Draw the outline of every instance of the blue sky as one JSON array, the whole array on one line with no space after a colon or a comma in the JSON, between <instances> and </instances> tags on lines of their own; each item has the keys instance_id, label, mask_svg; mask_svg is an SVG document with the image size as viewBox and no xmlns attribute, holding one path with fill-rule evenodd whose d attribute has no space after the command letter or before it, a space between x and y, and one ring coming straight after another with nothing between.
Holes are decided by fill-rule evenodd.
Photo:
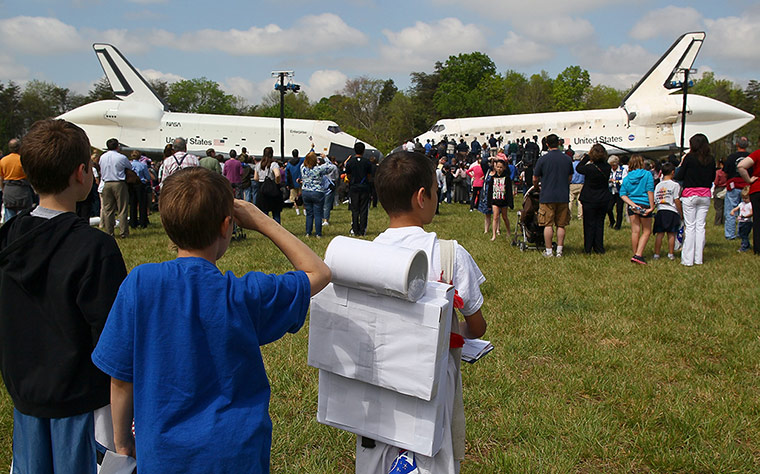
<instances>
[{"instance_id":1,"label":"blue sky","mask_svg":"<svg viewBox=\"0 0 760 474\"><path fill-rule=\"evenodd\" d=\"M528 74L545 70L553 77L569 65L579 65L590 72L593 83L625 88L636 82L683 32L699 30L708 34L695 66L700 72L709 71L743 85L760 76L760 3L744 0L703 1L559 0L429 0L414 2L370 0L320 1L303 0L239 2L219 0L213 2L164 0L0 0L0 81L47 80L83 93L103 75L90 45L94 42L112 42L145 77L172 80L206 77L220 83L225 90L256 104L273 89L272 70L295 70L296 81L313 101L341 90L346 80L362 76L394 80L399 88L407 89L411 71L432 72L435 61L444 61L449 55L479 50L493 58L500 73L512 69Z\"/></svg>"}]
</instances>

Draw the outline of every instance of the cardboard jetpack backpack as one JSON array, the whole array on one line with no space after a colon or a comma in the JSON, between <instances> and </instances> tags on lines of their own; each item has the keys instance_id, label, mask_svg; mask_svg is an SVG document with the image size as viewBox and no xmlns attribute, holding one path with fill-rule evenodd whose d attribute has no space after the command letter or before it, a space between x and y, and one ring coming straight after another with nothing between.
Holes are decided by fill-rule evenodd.
<instances>
[{"instance_id":1,"label":"cardboard jetpack backpack","mask_svg":"<svg viewBox=\"0 0 760 474\"><path fill-rule=\"evenodd\" d=\"M338 237L330 244L325 259L333 273L333 282L311 300L308 364L319 369L318 422L429 456L435 455L441 445L451 324L454 290L450 285L427 281L427 258L423 251L405 249L354 239Z\"/></svg>"}]
</instances>

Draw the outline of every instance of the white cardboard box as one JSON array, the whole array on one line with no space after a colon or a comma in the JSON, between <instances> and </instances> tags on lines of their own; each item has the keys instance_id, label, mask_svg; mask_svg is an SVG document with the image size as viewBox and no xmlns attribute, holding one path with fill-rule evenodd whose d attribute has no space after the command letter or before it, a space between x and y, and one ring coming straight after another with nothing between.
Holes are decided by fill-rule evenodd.
<instances>
[{"instance_id":1,"label":"white cardboard box","mask_svg":"<svg viewBox=\"0 0 760 474\"><path fill-rule=\"evenodd\" d=\"M454 291L452 286L436 282L427 282L425 295L415 303L404 300L331 284L312 298L310 316L308 364L324 371L427 401L431 400L437 393L442 367L444 376L448 357L452 304ZM324 391L320 385L320 395L332 396L332 390Z\"/></svg>"},{"instance_id":2,"label":"white cardboard box","mask_svg":"<svg viewBox=\"0 0 760 474\"><path fill-rule=\"evenodd\" d=\"M321 423L359 435L430 457L434 456L440 449L443 439L444 412L447 395L446 383L442 381L435 396L429 401L395 392L356 380L349 379L320 369L317 420ZM446 377L446 365L442 370L441 377Z\"/></svg>"}]
</instances>

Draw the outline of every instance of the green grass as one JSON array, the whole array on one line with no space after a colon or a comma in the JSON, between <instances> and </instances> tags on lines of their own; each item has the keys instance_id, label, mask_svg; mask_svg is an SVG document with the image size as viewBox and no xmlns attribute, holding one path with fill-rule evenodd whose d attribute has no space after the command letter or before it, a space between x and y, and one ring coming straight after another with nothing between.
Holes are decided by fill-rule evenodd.
<instances>
[{"instance_id":1,"label":"green grass","mask_svg":"<svg viewBox=\"0 0 760 474\"><path fill-rule=\"evenodd\" d=\"M463 366L467 420L467 456L462 473L548 472L758 472L760 464L760 306L756 288L760 258L736 252L738 242L726 242L709 215L705 265L686 268L664 259L644 267L630 263L630 231L627 225L620 231L605 230L606 256L582 255L582 228L576 219L570 225L563 259L545 259L536 252L521 252L503 240L492 243L483 232L483 215L458 205L442 205L442 213L429 228L443 238L455 238L469 250L485 274L483 310L489 324L486 336L497 349L474 365ZM352 472L354 436L316 423L315 417L317 398L317 370L306 366L308 324L302 331L262 348L272 387L271 415L274 423L272 472ZM291 269L286 259L263 237L249 231L247 240L234 243L219 264L223 270L281 272ZM128 267L174 257L155 215L150 228L120 242ZM335 210L324 239L307 239L310 246L322 256L331 238L349 232L350 214L343 205ZM0 403L0 465L10 465L12 405L3 391ZM381 208L370 211L369 239L381 232L388 222ZM302 236L304 218L287 209L283 214L285 227ZM651 257L653 241L645 256Z\"/></svg>"}]
</instances>

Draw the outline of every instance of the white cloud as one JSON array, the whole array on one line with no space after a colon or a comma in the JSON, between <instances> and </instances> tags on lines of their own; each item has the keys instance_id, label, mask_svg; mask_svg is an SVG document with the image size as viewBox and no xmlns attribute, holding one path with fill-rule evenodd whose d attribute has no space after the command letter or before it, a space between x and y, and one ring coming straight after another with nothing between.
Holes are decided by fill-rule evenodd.
<instances>
[{"instance_id":1,"label":"white cloud","mask_svg":"<svg viewBox=\"0 0 760 474\"><path fill-rule=\"evenodd\" d=\"M588 20L580 18L553 16L541 21L539 29L534 22L515 22L515 28L523 34L536 40L549 43L566 45L569 43L575 43L587 40L594 35L594 28Z\"/></svg>"},{"instance_id":2,"label":"white cloud","mask_svg":"<svg viewBox=\"0 0 760 474\"><path fill-rule=\"evenodd\" d=\"M11 18L0 20L0 44L7 52L41 55L50 55L80 50L87 45L77 30L72 26L66 24L55 18L19 16Z\"/></svg>"},{"instance_id":3,"label":"white cloud","mask_svg":"<svg viewBox=\"0 0 760 474\"><path fill-rule=\"evenodd\" d=\"M603 85L621 90L627 90L636 84L644 74L629 74L623 73L615 74L601 73L593 71L589 73L592 85Z\"/></svg>"},{"instance_id":4,"label":"white cloud","mask_svg":"<svg viewBox=\"0 0 760 474\"><path fill-rule=\"evenodd\" d=\"M513 32L509 32L501 46L493 50L491 54L494 58L500 62L512 65L522 66L536 64L546 61L554 56L552 49L547 46L521 36Z\"/></svg>"},{"instance_id":5,"label":"white cloud","mask_svg":"<svg viewBox=\"0 0 760 474\"><path fill-rule=\"evenodd\" d=\"M220 85L224 91L235 96L239 96L246 100L250 104L256 104L260 103L262 98L273 90L274 79L270 79L254 82L242 77L236 76L228 78Z\"/></svg>"},{"instance_id":6,"label":"white cloud","mask_svg":"<svg viewBox=\"0 0 760 474\"><path fill-rule=\"evenodd\" d=\"M586 11L590 11L617 4L628 3L624 0L537 0L530 1L494 0L433 0L433 4L445 6L452 5L476 12L488 18L500 17L508 20L513 19L513 24L524 21L529 17L535 26L540 28L540 25L535 23L551 16L574 14Z\"/></svg>"},{"instance_id":7,"label":"white cloud","mask_svg":"<svg viewBox=\"0 0 760 474\"><path fill-rule=\"evenodd\" d=\"M311 101L318 101L324 97L328 97L343 89L348 78L345 74L336 70L317 70L311 76L308 85L304 85L303 89Z\"/></svg>"},{"instance_id":8,"label":"white cloud","mask_svg":"<svg viewBox=\"0 0 760 474\"><path fill-rule=\"evenodd\" d=\"M175 43L176 47L185 51L217 50L236 55L255 55L268 56L284 54L309 54L365 44L367 40L366 36L360 31L347 25L339 16L328 13L317 15L311 15L303 17L296 21L292 28L286 29L274 24L258 27L254 26L246 30L231 29L226 31L207 29L196 32L183 34Z\"/></svg>"},{"instance_id":9,"label":"white cloud","mask_svg":"<svg viewBox=\"0 0 760 474\"><path fill-rule=\"evenodd\" d=\"M756 65L760 60L760 16L750 17L727 17L714 20L705 19L708 40L705 41L705 49L710 56L723 61L746 61L754 63L756 70Z\"/></svg>"},{"instance_id":10,"label":"white cloud","mask_svg":"<svg viewBox=\"0 0 760 474\"><path fill-rule=\"evenodd\" d=\"M151 69L140 70L142 76L147 80L151 81L154 80L160 80L169 83L177 82L178 81L186 79L179 75L172 73L165 73L157 70Z\"/></svg>"},{"instance_id":11,"label":"white cloud","mask_svg":"<svg viewBox=\"0 0 760 474\"><path fill-rule=\"evenodd\" d=\"M29 78L30 73L29 69L19 63L10 55L0 52L0 81L13 81L19 83L26 82Z\"/></svg>"},{"instance_id":12,"label":"white cloud","mask_svg":"<svg viewBox=\"0 0 760 474\"><path fill-rule=\"evenodd\" d=\"M432 61L446 59L449 55L453 55L486 49L487 44L486 39L480 27L474 24L463 24L458 18L446 18L433 23L416 22L414 26L395 32L384 28L383 32L389 43L380 46L380 61L375 62L374 68L385 71L405 71L429 67Z\"/></svg>"},{"instance_id":13,"label":"white cloud","mask_svg":"<svg viewBox=\"0 0 760 474\"><path fill-rule=\"evenodd\" d=\"M629 74L634 74L638 77L643 76L656 61L659 55L652 54L640 45L634 45L624 44L620 46L614 46L604 49L597 47L587 47L577 48L575 52L577 57L581 59L581 63L585 69L599 73L605 73L609 75L617 75L623 77Z\"/></svg>"},{"instance_id":14,"label":"white cloud","mask_svg":"<svg viewBox=\"0 0 760 474\"><path fill-rule=\"evenodd\" d=\"M675 32L699 31L703 28L702 15L695 8L684 7L669 6L661 9L650 11L634 25L630 32L631 37L638 40L646 40L659 37L670 37Z\"/></svg>"}]
</instances>

